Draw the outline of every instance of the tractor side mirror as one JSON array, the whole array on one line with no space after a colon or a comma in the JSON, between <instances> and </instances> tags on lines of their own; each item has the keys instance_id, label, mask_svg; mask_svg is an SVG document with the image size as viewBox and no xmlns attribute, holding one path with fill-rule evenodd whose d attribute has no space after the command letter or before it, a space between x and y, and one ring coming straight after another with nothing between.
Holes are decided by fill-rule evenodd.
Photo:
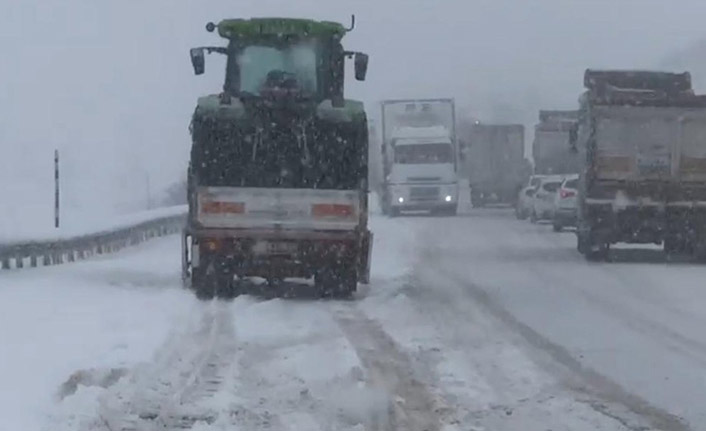
<instances>
[{"instance_id":1,"label":"tractor side mirror","mask_svg":"<svg viewBox=\"0 0 706 431\"><path fill-rule=\"evenodd\" d=\"M204 48L192 48L190 51L191 62L194 70L195 75L202 75L205 71L205 55Z\"/></svg>"},{"instance_id":2,"label":"tractor side mirror","mask_svg":"<svg viewBox=\"0 0 706 431\"><path fill-rule=\"evenodd\" d=\"M355 79L359 81L363 81L366 79L368 64L369 56L364 53L357 52L354 56Z\"/></svg>"}]
</instances>

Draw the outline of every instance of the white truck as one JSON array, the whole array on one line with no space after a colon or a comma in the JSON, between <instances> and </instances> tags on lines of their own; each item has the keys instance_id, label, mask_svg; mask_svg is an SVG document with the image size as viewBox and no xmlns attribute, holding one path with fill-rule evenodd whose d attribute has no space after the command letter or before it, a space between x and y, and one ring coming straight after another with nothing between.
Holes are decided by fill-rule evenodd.
<instances>
[{"instance_id":1,"label":"white truck","mask_svg":"<svg viewBox=\"0 0 706 431\"><path fill-rule=\"evenodd\" d=\"M390 100L382 102L382 130L383 180L381 198L381 205L384 213L390 216L396 216L405 211L427 211L434 214L455 215L458 207L457 147L455 128L455 108L453 99L416 99L414 100Z\"/></svg>"}]
</instances>

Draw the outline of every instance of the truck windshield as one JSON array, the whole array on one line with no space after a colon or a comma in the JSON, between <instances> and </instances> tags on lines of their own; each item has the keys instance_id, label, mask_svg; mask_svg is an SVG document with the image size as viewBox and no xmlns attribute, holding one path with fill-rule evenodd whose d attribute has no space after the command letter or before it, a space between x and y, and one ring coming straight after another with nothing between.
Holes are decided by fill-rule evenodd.
<instances>
[{"instance_id":1,"label":"truck windshield","mask_svg":"<svg viewBox=\"0 0 706 431\"><path fill-rule=\"evenodd\" d=\"M317 87L317 51L315 42L309 41L281 47L277 47L262 45L254 45L246 47L236 58L239 69L239 88L241 92L256 95L262 95L263 90L269 87L281 87L298 90L305 94L315 94Z\"/></svg>"},{"instance_id":2,"label":"truck windshield","mask_svg":"<svg viewBox=\"0 0 706 431\"><path fill-rule=\"evenodd\" d=\"M400 145L396 146L395 151L395 163L402 164L426 164L449 163L453 163L453 153L451 145L447 143L434 143L432 144L422 144Z\"/></svg>"}]
</instances>

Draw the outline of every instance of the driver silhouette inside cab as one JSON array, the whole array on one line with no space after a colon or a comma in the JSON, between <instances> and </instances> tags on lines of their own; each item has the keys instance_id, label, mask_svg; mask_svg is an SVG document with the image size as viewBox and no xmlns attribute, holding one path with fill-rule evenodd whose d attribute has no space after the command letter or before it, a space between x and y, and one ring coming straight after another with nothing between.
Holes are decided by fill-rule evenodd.
<instances>
[{"instance_id":1,"label":"driver silhouette inside cab","mask_svg":"<svg viewBox=\"0 0 706 431\"><path fill-rule=\"evenodd\" d=\"M267 73L265 80L261 86L260 91L261 93L284 92L295 92L300 90L299 83L296 74L282 70L276 69Z\"/></svg>"}]
</instances>

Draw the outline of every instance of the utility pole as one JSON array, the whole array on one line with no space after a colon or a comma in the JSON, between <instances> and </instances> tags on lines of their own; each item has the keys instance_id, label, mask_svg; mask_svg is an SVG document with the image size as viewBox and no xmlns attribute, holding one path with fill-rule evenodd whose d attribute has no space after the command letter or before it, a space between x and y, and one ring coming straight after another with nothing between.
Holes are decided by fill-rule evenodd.
<instances>
[{"instance_id":1,"label":"utility pole","mask_svg":"<svg viewBox=\"0 0 706 431\"><path fill-rule=\"evenodd\" d=\"M55 185L55 189L54 210L55 228L59 227L60 201L59 176L59 153L57 148L54 153L54 171Z\"/></svg>"},{"instance_id":2,"label":"utility pole","mask_svg":"<svg viewBox=\"0 0 706 431\"><path fill-rule=\"evenodd\" d=\"M145 178L146 196L147 210L152 209L152 204L153 206L152 199L150 177L149 172L145 172Z\"/></svg>"}]
</instances>

